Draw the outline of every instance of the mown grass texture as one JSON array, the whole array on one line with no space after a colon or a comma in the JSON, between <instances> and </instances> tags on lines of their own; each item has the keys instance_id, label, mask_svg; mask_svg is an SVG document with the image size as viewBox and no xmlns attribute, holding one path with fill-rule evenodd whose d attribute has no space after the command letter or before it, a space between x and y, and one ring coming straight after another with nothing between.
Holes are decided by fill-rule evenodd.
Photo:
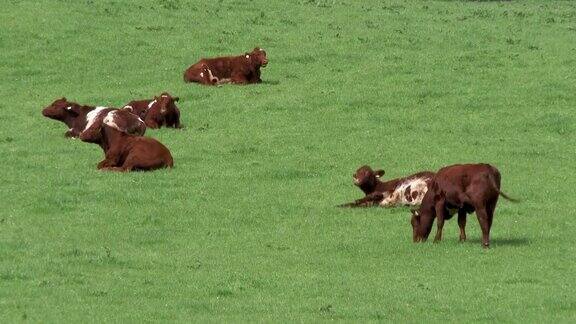
<instances>
[{"instance_id":1,"label":"mown grass texture","mask_svg":"<svg viewBox=\"0 0 576 324\"><path fill-rule=\"evenodd\" d=\"M376 320L410 322L439 321L572 322L576 320L574 188L576 77L576 4L568 1L469 2L465 1L186 1L182 0L102 1L3 1L0 12L1 135L0 238L0 318L2 322L123 321L261 321ZM490 250L482 250L476 217L468 217L468 242L459 244L456 221L447 221L443 243L412 244L408 209L337 209L336 205L362 196L350 181L353 171L363 163L386 169L386 179L460 162L488 162L498 167L503 176L503 191L523 201L517 205L502 200L497 207ZM41 108L60 96L85 104L120 106L133 99L148 98L165 90L179 96L184 130L147 130L171 149L176 168L149 173L114 174L98 172L94 166L104 155L97 146L63 138L65 125L41 117ZM182 71L201 57L240 54L257 46L265 47L270 61L260 85L207 87L183 83Z\"/></svg>"}]
</instances>

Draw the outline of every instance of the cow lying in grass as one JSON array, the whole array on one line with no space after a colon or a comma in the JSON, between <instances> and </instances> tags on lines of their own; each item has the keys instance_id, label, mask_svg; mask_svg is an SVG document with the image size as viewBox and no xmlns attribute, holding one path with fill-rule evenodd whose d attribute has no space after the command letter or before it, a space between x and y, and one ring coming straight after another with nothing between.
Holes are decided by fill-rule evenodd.
<instances>
[{"instance_id":1,"label":"cow lying in grass","mask_svg":"<svg viewBox=\"0 0 576 324\"><path fill-rule=\"evenodd\" d=\"M246 84L262 82L260 68L266 66L268 62L265 50L259 48L254 48L252 52L246 53L244 55L202 59L188 68L184 74L184 82L194 82L209 85L227 83Z\"/></svg>"},{"instance_id":2,"label":"cow lying in grass","mask_svg":"<svg viewBox=\"0 0 576 324\"><path fill-rule=\"evenodd\" d=\"M404 205L413 206L419 206L428 189L428 186L434 174L428 171L416 173L407 177L394 179L384 182L380 180L384 174L384 170L373 170L366 165L359 168L353 176L354 184L360 188L366 196L351 203L340 205L340 207L365 207L374 206L391 207Z\"/></svg>"},{"instance_id":3,"label":"cow lying in grass","mask_svg":"<svg viewBox=\"0 0 576 324\"><path fill-rule=\"evenodd\" d=\"M108 112L116 109L117 108L87 106L68 101L65 97L56 100L51 104L43 109L42 114L46 117L63 122L70 128L65 134L66 137L71 137L76 138L86 129L95 122L98 117ZM127 130L130 134L143 135L145 131L145 128L138 128L136 129L129 129Z\"/></svg>"},{"instance_id":4,"label":"cow lying in grass","mask_svg":"<svg viewBox=\"0 0 576 324\"><path fill-rule=\"evenodd\" d=\"M105 153L105 159L97 164L97 168L101 170L116 171L151 170L168 167L173 167L173 159L169 150L162 144L155 139L129 134L129 131L135 129L144 129L146 124L137 116L131 113L129 109L120 109L107 112L94 120L96 121L80 134L81 141L99 144Z\"/></svg>"},{"instance_id":5,"label":"cow lying in grass","mask_svg":"<svg viewBox=\"0 0 576 324\"><path fill-rule=\"evenodd\" d=\"M487 164L466 164L464 165L454 165L442 168L436 174L425 197L418 211L413 211L411 222L413 229L413 238L414 242L426 241L431 231L434 218L437 218L437 232L434 241L437 242L441 240L444 221L451 218L457 212L460 231L460 241L466 240L465 227L467 214L475 211L482 230L482 243L485 248L489 247L489 235L496 206L499 196L511 201L516 201L500 191L501 175L496 168Z\"/></svg>"},{"instance_id":6,"label":"cow lying in grass","mask_svg":"<svg viewBox=\"0 0 576 324\"><path fill-rule=\"evenodd\" d=\"M179 97L172 97L169 93L165 92L159 96L152 99L136 100L130 102L123 108L132 108L134 114L138 115L142 119L143 119L147 127L152 128L160 128L163 126L175 128L181 128L180 119L180 111L174 103L179 101Z\"/></svg>"}]
</instances>

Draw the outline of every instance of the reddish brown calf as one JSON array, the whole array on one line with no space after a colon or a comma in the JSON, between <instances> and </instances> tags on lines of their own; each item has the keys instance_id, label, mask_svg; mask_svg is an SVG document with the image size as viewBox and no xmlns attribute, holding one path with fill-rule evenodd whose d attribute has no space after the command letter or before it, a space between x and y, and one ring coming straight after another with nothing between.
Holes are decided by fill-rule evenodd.
<instances>
[{"instance_id":1,"label":"reddish brown calf","mask_svg":"<svg viewBox=\"0 0 576 324\"><path fill-rule=\"evenodd\" d=\"M187 69L184 74L184 82L194 82L209 85L213 85L225 83L247 84L254 83L258 83L262 82L260 68L265 67L268 63L266 52L260 48L254 48L252 52L237 56L231 56L214 58L202 59Z\"/></svg>"},{"instance_id":2,"label":"reddish brown calf","mask_svg":"<svg viewBox=\"0 0 576 324\"><path fill-rule=\"evenodd\" d=\"M351 203L340 205L340 207L367 207L377 205L384 207L390 207L403 205L414 206L420 205L422 199L428 190L428 186L434 174L428 171L420 172L406 177L394 179L385 182L379 181L384 174L384 170L373 170L366 165L359 168L353 176L354 184L360 188L366 196Z\"/></svg>"},{"instance_id":3,"label":"reddish brown calf","mask_svg":"<svg viewBox=\"0 0 576 324\"><path fill-rule=\"evenodd\" d=\"M160 128L163 126L174 128L181 128L180 119L180 112L175 103L179 101L179 97L172 97L169 93L165 92L159 96L152 99L136 100L130 102L123 107L132 109L133 113L143 119L147 127L152 128Z\"/></svg>"},{"instance_id":4,"label":"reddish brown calf","mask_svg":"<svg viewBox=\"0 0 576 324\"><path fill-rule=\"evenodd\" d=\"M466 164L462 165L454 165L442 168L436 174L426 194L418 211L413 211L411 222L413 229L413 242L426 241L430 233L435 218L437 218L437 232L434 242L441 241L444 221L451 218L457 212L460 231L460 241L466 240L465 227L467 214L475 211L482 230L482 243L485 248L489 248L489 235L496 206L499 196L511 201L516 201L500 191L501 175L496 168L488 164Z\"/></svg>"},{"instance_id":5,"label":"reddish brown calf","mask_svg":"<svg viewBox=\"0 0 576 324\"><path fill-rule=\"evenodd\" d=\"M132 129L145 127L144 122L137 116L131 113L126 109L121 109L108 112L104 118L100 118L92 125L80 134L80 139L84 141L99 144L102 148L105 154L105 159L97 164L97 168L101 170L114 171L120 171L151 170L169 167L173 167L173 159L169 150L162 144L155 139L128 134L127 130Z\"/></svg>"}]
</instances>

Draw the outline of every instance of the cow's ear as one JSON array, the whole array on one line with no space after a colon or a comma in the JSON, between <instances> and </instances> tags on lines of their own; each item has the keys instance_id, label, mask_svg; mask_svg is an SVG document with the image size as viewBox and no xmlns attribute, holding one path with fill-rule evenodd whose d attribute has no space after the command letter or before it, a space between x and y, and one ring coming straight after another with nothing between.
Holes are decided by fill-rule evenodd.
<instances>
[{"instance_id":1,"label":"cow's ear","mask_svg":"<svg viewBox=\"0 0 576 324\"><path fill-rule=\"evenodd\" d=\"M376 170L375 173L376 178L380 178L385 174L384 170L380 169L378 170Z\"/></svg>"},{"instance_id":2,"label":"cow's ear","mask_svg":"<svg viewBox=\"0 0 576 324\"><path fill-rule=\"evenodd\" d=\"M64 109L71 115L74 116L78 116L80 113L80 106L73 104L69 106Z\"/></svg>"},{"instance_id":3,"label":"cow's ear","mask_svg":"<svg viewBox=\"0 0 576 324\"><path fill-rule=\"evenodd\" d=\"M126 106L121 109L123 109L131 112L132 114L134 111L132 106Z\"/></svg>"},{"instance_id":4,"label":"cow's ear","mask_svg":"<svg viewBox=\"0 0 576 324\"><path fill-rule=\"evenodd\" d=\"M179 101L179 97L173 97L173 101L178 102Z\"/></svg>"}]
</instances>

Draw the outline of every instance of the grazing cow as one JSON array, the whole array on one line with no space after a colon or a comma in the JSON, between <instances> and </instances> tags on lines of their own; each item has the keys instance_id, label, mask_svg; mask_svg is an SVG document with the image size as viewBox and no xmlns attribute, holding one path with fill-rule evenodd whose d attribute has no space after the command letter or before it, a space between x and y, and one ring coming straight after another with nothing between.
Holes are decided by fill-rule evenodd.
<instances>
[{"instance_id":1,"label":"grazing cow","mask_svg":"<svg viewBox=\"0 0 576 324\"><path fill-rule=\"evenodd\" d=\"M126 108L131 108L136 115L143 119L147 127L152 128L160 128L163 126L175 128L181 128L180 119L180 112L175 103L179 101L179 97L172 97L168 92L164 92L158 97L154 97L153 99L137 100L132 101L123 107Z\"/></svg>"},{"instance_id":2,"label":"grazing cow","mask_svg":"<svg viewBox=\"0 0 576 324\"><path fill-rule=\"evenodd\" d=\"M411 222L413 229L413 242L426 241L431 231L434 218L437 218L437 232L434 242L441 241L444 220L449 219L457 212L460 231L460 241L466 241L465 227L467 214L475 211L482 230L482 243L485 248L489 248L489 235L494 213L499 196L511 201L516 201L500 191L501 175L496 168L488 164L466 164L462 165L454 165L442 168L435 175L418 211L413 211Z\"/></svg>"},{"instance_id":3,"label":"grazing cow","mask_svg":"<svg viewBox=\"0 0 576 324\"><path fill-rule=\"evenodd\" d=\"M162 144L155 139L134 135L127 133L132 129L140 129L145 128L144 122L137 116L131 113L129 109L120 109L107 112L104 118L97 118L94 123L80 134L80 140L99 144L105 153L105 159L97 164L98 170L116 171L151 170L168 167L173 167L173 159L169 150Z\"/></svg>"},{"instance_id":4,"label":"grazing cow","mask_svg":"<svg viewBox=\"0 0 576 324\"><path fill-rule=\"evenodd\" d=\"M261 75L260 68L266 66L268 62L265 50L259 48L254 48L252 52L246 53L244 55L202 59L187 69L184 74L184 82L195 82L207 85L212 85L226 83L246 84L255 83L259 83L262 81L260 77Z\"/></svg>"},{"instance_id":5,"label":"grazing cow","mask_svg":"<svg viewBox=\"0 0 576 324\"><path fill-rule=\"evenodd\" d=\"M420 205L422 199L428 190L428 186L434 174L428 171L420 172L403 178L399 178L383 182L379 180L384 174L384 170L373 170L366 165L359 168L353 176L354 184L360 188L364 193L365 197L357 200L354 202L341 205L339 207L367 207L377 205L384 207L390 207L404 205L415 206Z\"/></svg>"},{"instance_id":6,"label":"grazing cow","mask_svg":"<svg viewBox=\"0 0 576 324\"><path fill-rule=\"evenodd\" d=\"M79 135L84 129L94 115L93 111L107 109L106 107L98 107L81 105L69 101L64 97L54 101L53 103L43 109L42 114L46 117L63 122L67 125L69 129L65 134L66 137L78 137Z\"/></svg>"}]
</instances>

